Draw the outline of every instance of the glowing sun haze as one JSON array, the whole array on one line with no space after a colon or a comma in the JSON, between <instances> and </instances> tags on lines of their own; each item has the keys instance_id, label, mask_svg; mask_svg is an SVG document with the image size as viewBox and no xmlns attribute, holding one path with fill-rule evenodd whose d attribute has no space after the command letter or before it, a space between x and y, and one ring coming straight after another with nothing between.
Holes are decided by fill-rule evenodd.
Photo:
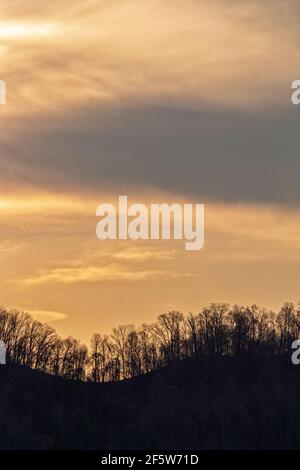
<instances>
[{"instance_id":1,"label":"glowing sun haze","mask_svg":"<svg viewBox=\"0 0 300 470\"><path fill-rule=\"evenodd\" d=\"M299 136L300 108L290 106L291 81L300 78L300 6L297 0L252 1L214 0L193 0L165 2L161 0L51 0L2 0L0 7L0 77L7 85L7 103L0 111L0 303L25 309L41 320L51 323L63 334L72 334L87 341L93 332L106 331L117 324L151 322L161 312L169 309L196 310L208 302L257 303L277 309L284 300L299 301L300 205L299 180ZM96 208L102 202L115 202L119 194L127 194L131 202L197 202L206 204L205 249L197 254L182 251L181 242L100 242L96 237Z\"/></svg>"}]
</instances>

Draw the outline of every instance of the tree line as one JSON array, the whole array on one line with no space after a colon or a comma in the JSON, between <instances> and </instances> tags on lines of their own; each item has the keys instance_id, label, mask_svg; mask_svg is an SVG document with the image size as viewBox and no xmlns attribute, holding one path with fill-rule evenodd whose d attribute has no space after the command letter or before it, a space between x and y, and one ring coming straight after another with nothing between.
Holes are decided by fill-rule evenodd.
<instances>
[{"instance_id":1,"label":"tree line","mask_svg":"<svg viewBox=\"0 0 300 470\"><path fill-rule=\"evenodd\" d=\"M268 354L275 355L284 354L290 351L292 341L299 338L300 322L300 304L285 303L278 313L254 305L250 307L236 305L232 307L224 303L212 303L196 314L190 313L186 316L177 311L160 314L154 324L143 324L137 328L132 325L123 325L113 328L111 335L93 334L89 347L73 337L61 338L53 328L34 319L27 313L0 307L0 339L6 344L8 360L50 374L61 376L68 379L100 382L115 381L134 377L152 371L188 357L215 355L226 355L230 356Z\"/></svg>"}]
</instances>

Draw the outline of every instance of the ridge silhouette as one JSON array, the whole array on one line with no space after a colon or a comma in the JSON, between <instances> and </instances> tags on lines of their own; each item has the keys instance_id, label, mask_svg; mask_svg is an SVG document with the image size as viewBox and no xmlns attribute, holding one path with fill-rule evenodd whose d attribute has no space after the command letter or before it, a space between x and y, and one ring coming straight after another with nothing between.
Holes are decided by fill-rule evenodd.
<instances>
[{"instance_id":1,"label":"ridge silhouette","mask_svg":"<svg viewBox=\"0 0 300 470\"><path fill-rule=\"evenodd\" d=\"M111 336L93 335L90 349L74 338L61 339L53 329L34 320L26 313L0 308L0 339L6 344L8 364L0 367L0 449L171 449L175 450L228 449L295 449L300 447L300 435L297 431L299 413L300 371L291 361L291 343L298 338L300 311L293 303L285 303L277 314L258 307L230 307L226 304L213 304L202 309L199 314L185 316L175 311L160 315L156 323L135 328L127 324L113 329Z\"/></svg>"},{"instance_id":2,"label":"ridge silhouette","mask_svg":"<svg viewBox=\"0 0 300 470\"><path fill-rule=\"evenodd\" d=\"M174 450L231 449L295 449L300 447L300 436L297 431L299 414L300 370L291 364L289 356L263 355L259 357L249 356L230 357L219 355L189 358L144 375L118 382L100 383L74 381L49 375L20 365L12 364L0 368L0 449L101 449L105 450L170 449Z\"/></svg>"}]
</instances>

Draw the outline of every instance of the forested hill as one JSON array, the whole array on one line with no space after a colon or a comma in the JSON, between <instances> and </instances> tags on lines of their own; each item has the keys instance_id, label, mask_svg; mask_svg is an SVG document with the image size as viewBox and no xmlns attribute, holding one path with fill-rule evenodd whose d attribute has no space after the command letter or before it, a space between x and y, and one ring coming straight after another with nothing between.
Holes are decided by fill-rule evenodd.
<instances>
[{"instance_id":1,"label":"forested hill","mask_svg":"<svg viewBox=\"0 0 300 470\"><path fill-rule=\"evenodd\" d=\"M8 310L4 307L0 307L0 340L4 342L8 358L14 363L30 367L35 370L74 380L101 382L117 381L135 377L158 369L187 358L196 357L205 357L213 354L239 357L246 354L253 356L264 354L283 355L290 352L292 342L300 337L300 304L285 303L277 313L257 306L231 306L223 303L215 303L203 308L198 313L185 315L177 311L172 311L159 315L156 322L135 327L134 325L120 325L114 328L109 336L96 333L92 336L89 348L74 337L61 338L53 328L34 319L28 313L15 310Z\"/></svg>"},{"instance_id":2,"label":"forested hill","mask_svg":"<svg viewBox=\"0 0 300 470\"><path fill-rule=\"evenodd\" d=\"M15 364L0 366L0 448L5 449L117 449L235 449L300 448L300 436L298 429L300 414L300 366L293 366L289 356L249 356L230 357L215 355L202 358L189 358L148 374L120 382L102 384L77 382L49 375Z\"/></svg>"}]
</instances>

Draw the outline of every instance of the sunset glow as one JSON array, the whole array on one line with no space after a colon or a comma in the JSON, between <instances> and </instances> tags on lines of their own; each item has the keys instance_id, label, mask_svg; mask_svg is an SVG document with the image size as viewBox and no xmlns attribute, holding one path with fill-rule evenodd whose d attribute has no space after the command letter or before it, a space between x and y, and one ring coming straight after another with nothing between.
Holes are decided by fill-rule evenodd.
<instances>
[{"instance_id":1,"label":"sunset glow","mask_svg":"<svg viewBox=\"0 0 300 470\"><path fill-rule=\"evenodd\" d=\"M285 300L299 301L300 224L299 159L295 149L299 138L300 109L291 106L291 82L300 78L300 56L298 27L299 3L292 1L275 3L272 10L263 2L186 1L184 11L179 0L169 3L161 0L103 1L55 0L42 5L34 1L1 2L0 43L1 73L7 89L7 103L0 108L0 305L17 306L54 325L62 335L72 334L88 341L92 333L108 331L117 324L152 322L158 313L172 309L197 311L202 305L215 301L264 305L277 310ZM148 205L155 202L205 203L205 249L196 253L185 253L179 240L99 241L96 236L96 209L100 203L116 201L120 194L127 194L131 201Z\"/></svg>"},{"instance_id":2,"label":"sunset glow","mask_svg":"<svg viewBox=\"0 0 300 470\"><path fill-rule=\"evenodd\" d=\"M54 26L47 24L39 24L13 23L0 23L0 39L18 39L35 38L47 36L53 34L54 30Z\"/></svg>"}]
</instances>

